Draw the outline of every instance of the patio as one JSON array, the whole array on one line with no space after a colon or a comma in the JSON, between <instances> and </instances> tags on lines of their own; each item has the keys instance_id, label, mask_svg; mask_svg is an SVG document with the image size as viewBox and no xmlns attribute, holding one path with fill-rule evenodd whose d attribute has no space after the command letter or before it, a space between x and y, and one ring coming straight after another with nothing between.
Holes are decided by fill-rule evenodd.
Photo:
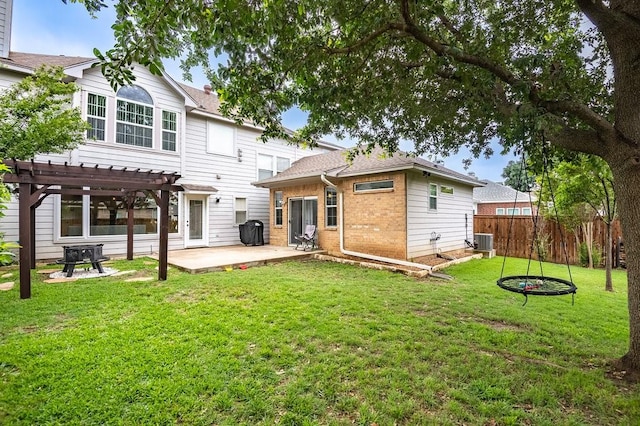
<instances>
[{"instance_id":1,"label":"patio","mask_svg":"<svg viewBox=\"0 0 640 426\"><path fill-rule=\"evenodd\" d=\"M315 254L323 254L327 252L321 250L307 251L296 250L292 247L286 247L266 245L260 246L250 246L239 245L231 246L199 248L168 251L168 263L177 268L192 273L199 273L224 270L229 267L236 269L244 266L249 267L287 260L294 259L298 260L312 257ZM152 257L157 258L156 253Z\"/></svg>"}]
</instances>

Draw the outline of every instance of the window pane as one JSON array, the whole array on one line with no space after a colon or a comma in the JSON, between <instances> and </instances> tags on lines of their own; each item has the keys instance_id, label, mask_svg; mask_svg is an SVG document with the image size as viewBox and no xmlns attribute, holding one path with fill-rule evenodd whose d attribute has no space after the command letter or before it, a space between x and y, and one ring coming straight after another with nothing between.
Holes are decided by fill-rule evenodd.
<instances>
[{"instance_id":1,"label":"window pane","mask_svg":"<svg viewBox=\"0 0 640 426\"><path fill-rule=\"evenodd\" d=\"M275 218L275 225L282 225L283 223L283 212L282 208L283 204L283 192L281 191L276 191L274 195Z\"/></svg>"},{"instance_id":2,"label":"window pane","mask_svg":"<svg viewBox=\"0 0 640 426\"><path fill-rule=\"evenodd\" d=\"M169 233L178 233L179 210L178 199L178 192L170 192L169 203Z\"/></svg>"},{"instance_id":3,"label":"window pane","mask_svg":"<svg viewBox=\"0 0 640 426\"><path fill-rule=\"evenodd\" d=\"M90 235L94 236L105 235L127 235L127 222L128 212L125 203L121 197L102 196L90 196ZM156 234L158 222L158 209L153 198L137 198L134 205L134 234Z\"/></svg>"},{"instance_id":4,"label":"window pane","mask_svg":"<svg viewBox=\"0 0 640 426\"><path fill-rule=\"evenodd\" d=\"M172 132L163 131L162 134L162 148L163 150L172 151L176 151L176 134Z\"/></svg>"},{"instance_id":5,"label":"window pane","mask_svg":"<svg viewBox=\"0 0 640 426\"><path fill-rule=\"evenodd\" d=\"M153 101L151 97L147 91L141 87L134 85L129 86L125 86L120 88L117 93L117 97L137 102L142 103L153 105Z\"/></svg>"},{"instance_id":6,"label":"window pane","mask_svg":"<svg viewBox=\"0 0 640 426\"><path fill-rule=\"evenodd\" d=\"M247 198L235 198L235 224L241 224L247 221Z\"/></svg>"},{"instance_id":7,"label":"window pane","mask_svg":"<svg viewBox=\"0 0 640 426\"><path fill-rule=\"evenodd\" d=\"M446 194L450 195L454 194L454 188L450 186L447 186L441 185L440 190L441 194Z\"/></svg>"},{"instance_id":8,"label":"window pane","mask_svg":"<svg viewBox=\"0 0 640 426\"><path fill-rule=\"evenodd\" d=\"M356 183L354 185L354 191L358 192L359 191L375 190L382 189L390 189L394 188L393 183L395 183L391 180L387 180L383 181L370 182Z\"/></svg>"},{"instance_id":9,"label":"window pane","mask_svg":"<svg viewBox=\"0 0 640 426\"><path fill-rule=\"evenodd\" d=\"M287 158L277 157L277 172L281 172L289 168L290 166L290 160Z\"/></svg>"},{"instance_id":10,"label":"window pane","mask_svg":"<svg viewBox=\"0 0 640 426\"><path fill-rule=\"evenodd\" d=\"M105 128L106 106L106 97L104 96L89 93L87 97L87 121L90 127L87 131L87 138L89 139L105 141Z\"/></svg>"},{"instance_id":11,"label":"window pane","mask_svg":"<svg viewBox=\"0 0 640 426\"><path fill-rule=\"evenodd\" d=\"M433 210L437 210L437 198L431 197L430 196L429 203L429 209Z\"/></svg>"},{"instance_id":12,"label":"window pane","mask_svg":"<svg viewBox=\"0 0 640 426\"><path fill-rule=\"evenodd\" d=\"M234 151L234 142L235 134L234 129L231 125L227 125L211 121L208 123L207 140L207 152L217 154L231 156L237 155Z\"/></svg>"},{"instance_id":13,"label":"window pane","mask_svg":"<svg viewBox=\"0 0 640 426\"><path fill-rule=\"evenodd\" d=\"M82 212L83 208L83 195L69 195L63 194L61 197L60 236L63 237L82 236L83 230L83 216Z\"/></svg>"}]
</instances>

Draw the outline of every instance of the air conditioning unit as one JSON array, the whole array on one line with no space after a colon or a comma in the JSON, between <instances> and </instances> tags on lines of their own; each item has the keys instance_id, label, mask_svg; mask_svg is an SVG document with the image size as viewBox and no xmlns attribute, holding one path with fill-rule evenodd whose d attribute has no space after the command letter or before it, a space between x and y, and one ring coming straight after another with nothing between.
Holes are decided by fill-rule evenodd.
<instances>
[{"instance_id":1,"label":"air conditioning unit","mask_svg":"<svg viewBox=\"0 0 640 426\"><path fill-rule=\"evenodd\" d=\"M493 234L487 234L479 233L474 235L474 239L477 244L477 250L482 251L493 251Z\"/></svg>"}]
</instances>

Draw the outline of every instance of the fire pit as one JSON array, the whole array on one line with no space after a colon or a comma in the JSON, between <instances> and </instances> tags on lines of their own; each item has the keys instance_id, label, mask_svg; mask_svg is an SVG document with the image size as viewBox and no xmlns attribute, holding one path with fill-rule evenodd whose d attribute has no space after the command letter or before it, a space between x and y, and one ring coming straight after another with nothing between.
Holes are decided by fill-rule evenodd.
<instances>
[{"instance_id":1,"label":"fire pit","mask_svg":"<svg viewBox=\"0 0 640 426\"><path fill-rule=\"evenodd\" d=\"M109 258L103 255L102 252L103 244L97 244L93 245L64 246L64 258L57 261L58 264L64 264L63 272L67 273L66 277L72 277L76 265L81 264L91 264L93 269L97 269L99 273L104 273L101 263L102 261L109 260Z\"/></svg>"}]
</instances>

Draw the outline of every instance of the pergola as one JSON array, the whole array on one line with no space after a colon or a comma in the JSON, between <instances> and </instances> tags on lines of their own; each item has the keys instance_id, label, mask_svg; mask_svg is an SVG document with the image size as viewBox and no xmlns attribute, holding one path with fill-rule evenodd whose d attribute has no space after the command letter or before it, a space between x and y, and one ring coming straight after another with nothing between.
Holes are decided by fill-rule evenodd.
<instances>
[{"instance_id":1,"label":"pergola","mask_svg":"<svg viewBox=\"0 0 640 426\"><path fill-rule=\"evenodd\" d=\"M35 269L35 239L36 209L49 194L88 195L122 197L127 207L127 260L133 260L134 202L137 197L150 195L154 198L160 209L159 246L159 259L158 280L167 280L167 271L169 216L169 192L180 191L184 189L175 183L181 176L177 174L134 169L92 166L45 163L9 160L3 161L12 171L4 175L4 182L18 184L19 207L20 277L20 299L31 298L31 269Z\"/></svg>"}]
</instances>

